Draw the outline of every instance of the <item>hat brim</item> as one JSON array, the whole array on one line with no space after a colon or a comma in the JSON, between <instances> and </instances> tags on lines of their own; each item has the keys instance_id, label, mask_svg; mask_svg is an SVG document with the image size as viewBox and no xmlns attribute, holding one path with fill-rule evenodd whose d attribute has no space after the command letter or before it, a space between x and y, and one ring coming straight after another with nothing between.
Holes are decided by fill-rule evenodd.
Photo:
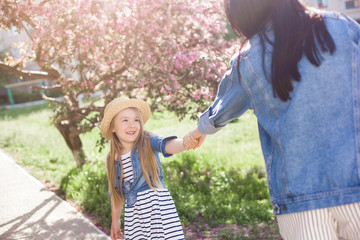
<instances>
[{"instance_id":1,"label":"hat brim","mask_svg":"<svg viewBox=\"0 0 360 240\"><path fill-rule=\"evenodd\" d=\"M150 106L144 101L140 99L139 99L117 98L113 100L105 107L104 114L104 116L101 122L101 126L100 127L101 133L104 138L109 140L111 139L111 135L110 126L112 120L118 113L127 108L134 108L138 109L142 117L144 125L148 120L149 120L151 112L150 110Z\"/></svg>"}]
</instances>

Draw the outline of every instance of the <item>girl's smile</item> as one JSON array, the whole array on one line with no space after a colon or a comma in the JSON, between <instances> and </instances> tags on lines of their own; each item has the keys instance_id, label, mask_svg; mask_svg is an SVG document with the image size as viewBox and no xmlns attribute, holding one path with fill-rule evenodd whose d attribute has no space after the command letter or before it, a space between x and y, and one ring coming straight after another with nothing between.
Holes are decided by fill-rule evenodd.
<instances>
[{"instance_id":1,"label":"girl's smile","mask_svg":"<svg viewBox=\"0 0 360 240\"><path fill-rule=\"evenodd\" d=\"M132 108L127 108L118 113L114 118L114 128L113 130L119 139L126 151L131 151L131 150L137 139L141 130L140 116L137 110Z\"/></svg>"}]
</instances>

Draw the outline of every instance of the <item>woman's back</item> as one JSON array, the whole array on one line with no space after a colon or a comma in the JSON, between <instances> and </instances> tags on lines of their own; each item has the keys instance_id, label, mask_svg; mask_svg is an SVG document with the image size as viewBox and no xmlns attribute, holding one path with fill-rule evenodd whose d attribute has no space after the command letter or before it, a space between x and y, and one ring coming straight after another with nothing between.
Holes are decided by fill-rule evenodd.
<instances>
[{"instance_id":1,"label":"woman's back","mask_svg":"<svg viewBox=\"0 0 360 240\"><path fill-rule=\"evenodd\" d=\"M269 77L271 62L272 46L266 42L265 67L265 72L262 67L262 50L258 35L250 40L250 48L245 52L241 53L240 69L241 77L241 87L248 97L249 104L253 109L258 119L260 136L265 159L274 171L268 173L269 178L275 180L274 184L269 185L272 196L279 200L281 199L301 197L311 194L319 194L319 190L331 195L332 191L360 185L360 78L359 74L360 58L359 40L360 30L357 24L343 16L327 13L325 19L326 26L336 45L336 50L333 54L327 53L322 54L323 58L319 67L313 66L305 56L300 60L298 67L301 77L300 82L293 82L294 89L290 94L291 100L285 102L273 96L273 91ZM238 80L236 68L236 56L232 61L233 68L232 77L233 85ZM271 30L268 35L272 41ZM348 160L345 164L342 158ZM348 174L354 172L357 174Z\"/></svg>"},{"instance_id":2,"label":"woman's back","mask_svg":"<svg viewBox=\"0 0 360 240\"><path fill-rule=\"evenodd\" d=\"M360 26L354 21L340 14L318 12L305 6L298 0L224 0L224 6L227 17L235 33L243 39L243 43L249 41L248 45L241 44L241 52L235 55L230 62L231 68L223 77L219 85L217 95L213 103L200 117L198 127L186 136L198 139L200 146L206 134L212 134L222 129L227 123L240 116L247 110L252 108L258 120L260 140L264 156L271 203L279 224L279 231L284 239L360 239L360 77L359 73L360 59Z\"/></svg>"}]
</instances>

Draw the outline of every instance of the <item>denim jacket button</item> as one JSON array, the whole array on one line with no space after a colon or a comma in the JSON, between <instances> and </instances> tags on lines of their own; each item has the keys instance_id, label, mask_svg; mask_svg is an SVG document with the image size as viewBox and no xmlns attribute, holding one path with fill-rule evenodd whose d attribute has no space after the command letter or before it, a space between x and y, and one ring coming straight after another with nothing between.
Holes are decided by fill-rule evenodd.
<instances>
[{"instance_id":1,"label":"denim jacket button","mask_svg":"<svg viewBox=\"0 0 360 240\"><path fill-rule=\"evenodd\" d=\"M275 215L280 215L280 210L281 210L278 204L276 204L273 206L274 214Z\"/></svg>"},{"instance_id":2,"label":"denim jacket button","mask_svg":"<svg viewBox=\"0 0 360 240\"><path fill-rule=\"evenodd\" d=\"M285 205L282 205L281 209L282 207L282 210L286 211L286 209L287 209Z\"/></svg>"}]
</instances>

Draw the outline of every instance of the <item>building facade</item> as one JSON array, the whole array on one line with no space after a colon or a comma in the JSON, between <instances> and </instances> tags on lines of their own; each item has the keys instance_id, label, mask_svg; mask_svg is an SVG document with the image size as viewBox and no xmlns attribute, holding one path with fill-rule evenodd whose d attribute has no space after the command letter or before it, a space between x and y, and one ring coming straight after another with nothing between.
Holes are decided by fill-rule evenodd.
<instances>
[{"instance_id":1,"label":"building facade","mask_svg":"<svg viewBox=\"0 0 360 240\"><path fill-rule=\"evenodd\" d=\"M302 2L303 2L309 6L311 6L331 11L339 12L344 14L354 19L359 22L360 22L360 0L302 0Z\"/></svg>"}]
</instances>

